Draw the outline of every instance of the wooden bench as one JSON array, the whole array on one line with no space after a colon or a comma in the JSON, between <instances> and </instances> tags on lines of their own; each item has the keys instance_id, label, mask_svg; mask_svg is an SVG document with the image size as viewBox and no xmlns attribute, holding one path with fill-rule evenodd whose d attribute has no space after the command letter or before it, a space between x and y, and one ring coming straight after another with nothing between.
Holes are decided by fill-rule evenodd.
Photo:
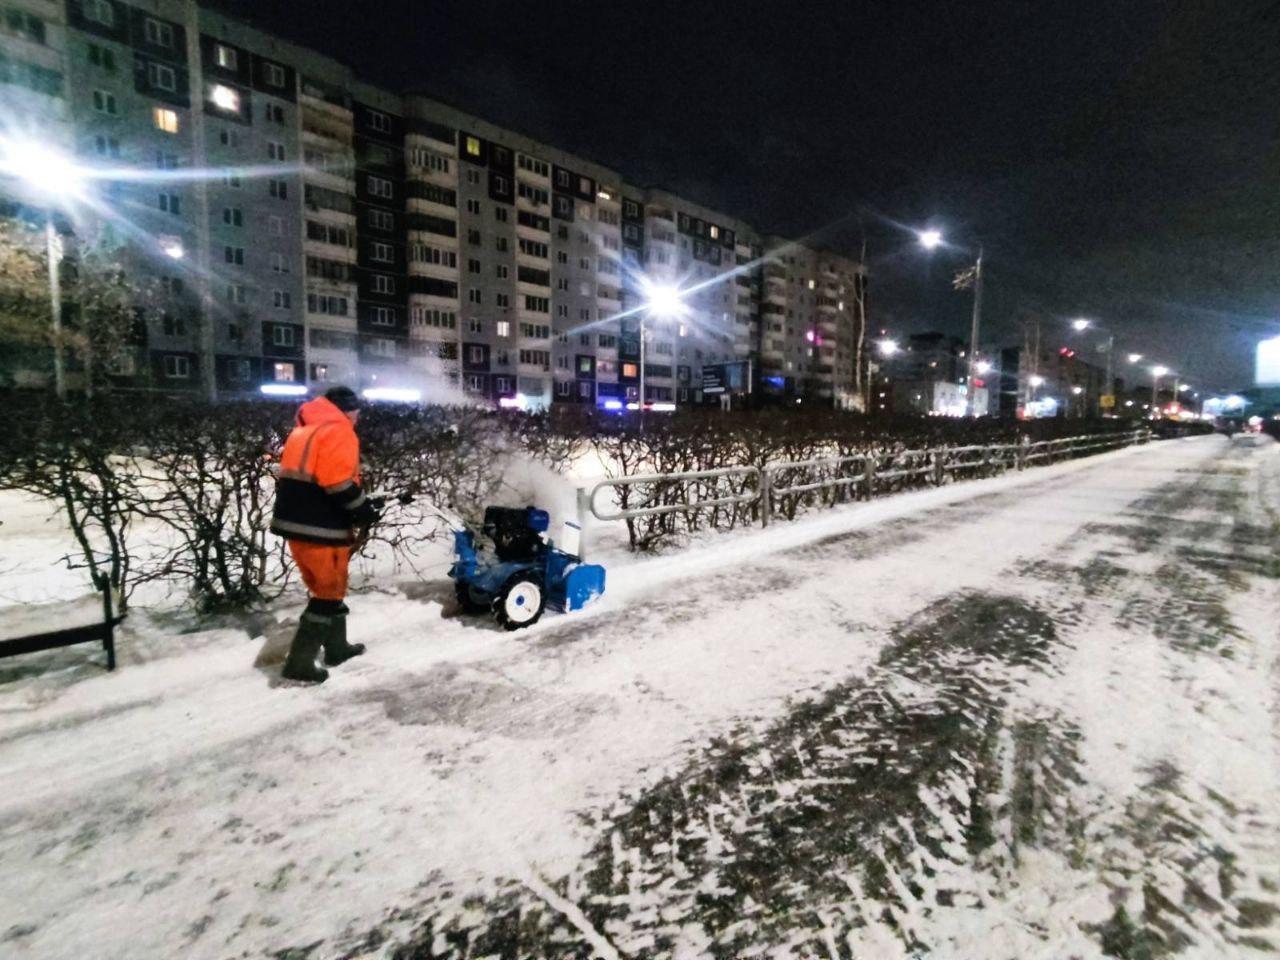
<instances>
[{"instance_id":1,"label":"wooden bench","mask_svg":"<svg viewBox=\"0 0 1280 960\"><path fill-rule=\"evenodd\" d=\"M113 590L107 590L100 594L92 594L74 600L0 607L0 658L89 642L101 642L106 652L108 671L115 668L114 629L124 618L118 612L118 604Z\"/></svg>"}]
</instances>

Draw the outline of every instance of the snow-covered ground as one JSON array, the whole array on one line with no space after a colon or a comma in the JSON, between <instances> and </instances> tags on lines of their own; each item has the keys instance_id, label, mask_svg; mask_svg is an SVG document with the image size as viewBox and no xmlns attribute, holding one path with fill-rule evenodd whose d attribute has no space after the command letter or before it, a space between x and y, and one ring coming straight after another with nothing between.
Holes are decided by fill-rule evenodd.
<instances>
[{"instance_id":1,"label":"snow-covered ground","mask_svg":"<svg viewBox=\"0 0 1280 960\"><path fill-rule=\"evenodd\" d=\"M120 641L121 670L103 675L91 646L0 662L0 955L31 958L442 957L909 957L1263 956L1280 947L1276 923L1280 891L1280 444L1210 437L1158 444L992 480L913 493L700 544L671 557L610 562L608 596L594 608L513 635L453 614L446 583L371 583L352 600L351 635L371 648L316 689L277 685L275 665L298 607L283 603L273 623L203 627L174 612L136 613ZM0 545L6 595L36 599L31 559L49 548L43 529L7 510Z\"/></svg>"}]
</instances>

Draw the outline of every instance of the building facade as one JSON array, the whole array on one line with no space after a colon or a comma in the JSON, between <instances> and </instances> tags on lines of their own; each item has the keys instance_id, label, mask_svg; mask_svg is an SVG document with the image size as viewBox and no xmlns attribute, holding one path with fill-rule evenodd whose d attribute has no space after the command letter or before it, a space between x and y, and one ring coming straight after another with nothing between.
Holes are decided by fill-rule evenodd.
<instances>
[{"instance_id":1,"label":"building facade","mask_svg":"<svg viewBox=\"0 0 1280 960\"><path fill-rule=\"evenodd\" d=\"M119 354L100 361L118 388L201 391L216 396L313 388L332 382L534 408L552 403L623 405L644 402L675 405L723 402L728 393L856 407L857 298L866 294L863 268L845 257L758 233L749 224L662 190L629 185L620 172L504 129L419 93L402 94L370 86L336 61L185 0L4 0L0 26L0 94L7 106L3 136L50 139L83 165L129 170L127 178L103 177L94 210L72 216L80 242L105 229L121 241L123 267L159 281L162 301ZM665 316L647 309L655 287L679 288L682 302ZM22 185L0 181L0 191L18 207L27 202Z\"/></svg>"}]
</instances>

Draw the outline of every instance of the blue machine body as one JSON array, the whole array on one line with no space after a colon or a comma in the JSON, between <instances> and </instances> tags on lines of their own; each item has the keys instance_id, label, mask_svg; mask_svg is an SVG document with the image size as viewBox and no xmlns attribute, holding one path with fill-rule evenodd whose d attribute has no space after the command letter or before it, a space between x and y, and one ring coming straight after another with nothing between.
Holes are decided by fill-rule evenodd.
<instances>
[{"instance_id":1,"label":"blue machine body","mask_svg":"<svg viewBox=\"0 0 1280 960\"><path fill-rule=\"evenodd\" d=\"M605 569L599 565L582 563L578 557L556 548L552 542L539 539L525 558L503 560L478 547L474 532L465 529L453 531L455 558L448 575L456 582L467 585L475 599L494 598L515 574L533 574L543 584L546 594L546 606L561 612L580 610L605 592ZM530 508L527 512L528 528L539 535L545 532L550 524L547 512Z\"/></svg>"}]
</instances>

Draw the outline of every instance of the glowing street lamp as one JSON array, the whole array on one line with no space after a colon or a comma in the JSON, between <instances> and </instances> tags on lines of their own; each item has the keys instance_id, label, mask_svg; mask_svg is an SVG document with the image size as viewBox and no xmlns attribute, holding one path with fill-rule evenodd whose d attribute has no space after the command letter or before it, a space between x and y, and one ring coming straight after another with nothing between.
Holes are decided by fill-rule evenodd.
<instances>
[{"instance_id":1,"label":"glowing street lamp","mask_svg":"<svg viewBox=\"0 0 1280 960\"><path fill-rule=\"evenodd\" d=\"M1091 325L1091 321L1085 318L1078 318L1073 321L1072 324L1073 329L1078 332L1082 332L1088 329Z\"/></svg>"},{"instance_id":2,"label":"glowing street lamp","mask_svg":"<svg viewBox=\"0 0 1280 960\"><path fill-rule=\"evenodd\" d=\"M890 338L879 340L877 345L881 353L886 357L895 355L899 350L899 345L897 341Z\"/></svg>"},{"instance_id":3,"label":"glowing street lamp","mask_svg":"<svg viewBox=\"0 0 1280 960\"><path fill-rule=\"evenodd\" d=\"M981 360L976 363L975 368L978 374L985 375L993 370L993 364L989 361L985 360Z\"/></svg>"},{"instance_id":4,"label":"glowing street lamp","mask_svg":"<svg viewBox=\"0 0 1280 960\"><path fill-rule=\"evenodd\" d=\"M1168 368L1162 365L1156 365L1151 368L1151 372L1153 377L1152 398L1151 406L1158 419L1158 391L1160 379L1170 372Z\"/></svg>"},{"instance_id":5,"label":"glowing street lamp","mask_svg":"<svg viewBox=\"0 0 1280 960\"><path fill-rule=\"evenodd\" d=\"M917 237L921 246L928 250L933 250L943 244L943 236L940 230L934 229L927 229L918 232Z\"/></svg>"},{"instance_id":6,"label":"glowing street lamp","mask_svg":"<svg viewBox=\"0 0 1280 960\"><path fill-rule=\"evenodd\" d=\"M687 310L687 306L683 298L683 293L676 286L659 284L647 284L645 290L646 297L645 312L660 317L675 317L683 315Z\"/></svg>"},{"instance_id":7,"label":"glowing street lamp","mask_svg":"<svg viewBox=\"0 0 1280 960\"><path fill-rule=\"evenodd\" d=\"M88 179L83 169L64 154L34 140L3 138L0 142L0 175L16 179L30 191L46 209L46 239L54 368L55 393L60 398L65 397L66 390L62 338L62 308L59 273L62 256L62 245L54 225L54 209L83 196Z\"/></svg>"},{"instance_id":8,"label":"glowing street lamp","mask_svg":"<svg viewBox=\"0 0 1280 960\"><path fill-rule=\"evenodd\" d=\"M82 196L88 180L85 170L61 152L33 140L0 138L0 175L17 178L47 206L55 206Z\"/></svg>"},{"instance_id":9,"label":"glowing street lamp","mask_svg":"<svg viewBox=\"0 0 1280 960\"><path fill-rule=\"evenodd\" d=\"M1038 375L1031 375L1028 379L1028 383L1034 388L1038 388L1044 384L1045 380L1043 376L1036 374Z\"/></svg>"},{"instance_id":10,"label":"glowing street lamp","mask_svg":"<svg viewBox=\"0 0 1280 960\"><path fill-rule=\"evenodd\" d=\"M1135 364L1139 362L1143 359L1143 354L1139 353L1129 353L1127 359L1130 364Z\"/></svg>"},{"instance_id":11,"label":"glowing street lamp","mask_svg":"<svg viewBox=\"0 0 1280 960\"><path fill-rule=\"evenodd\" d=\"M970 338L967 382L971 384L975 377L980 333L982 304L984 247L979 243L976 259L972 268L957 276L955 283L956 289L970 285L973 290L973 307ZM942 231L931 228L917 232L918 241L924 249L931 251L942 245L944 241ZM976 391L968 390L966 400L966 415L976 416Z\"/></svg>"},{"instance_id":12,"label":"glowing street lamp","mask_svg":"<svg viewBox=\"0 0 1280 960\"><path fill-rule=\"evenodd\" d=\"M651 315L658 318L674 319L687 315L688 305L684 299L686 292L673 285L656 283L646 278L641 278L640 284L644 299L643 306L639 313L640 354L639 359L639 409L641 430L643 428L646 399L645 390L646 318Z\"/></svg>"}]
</instances>

